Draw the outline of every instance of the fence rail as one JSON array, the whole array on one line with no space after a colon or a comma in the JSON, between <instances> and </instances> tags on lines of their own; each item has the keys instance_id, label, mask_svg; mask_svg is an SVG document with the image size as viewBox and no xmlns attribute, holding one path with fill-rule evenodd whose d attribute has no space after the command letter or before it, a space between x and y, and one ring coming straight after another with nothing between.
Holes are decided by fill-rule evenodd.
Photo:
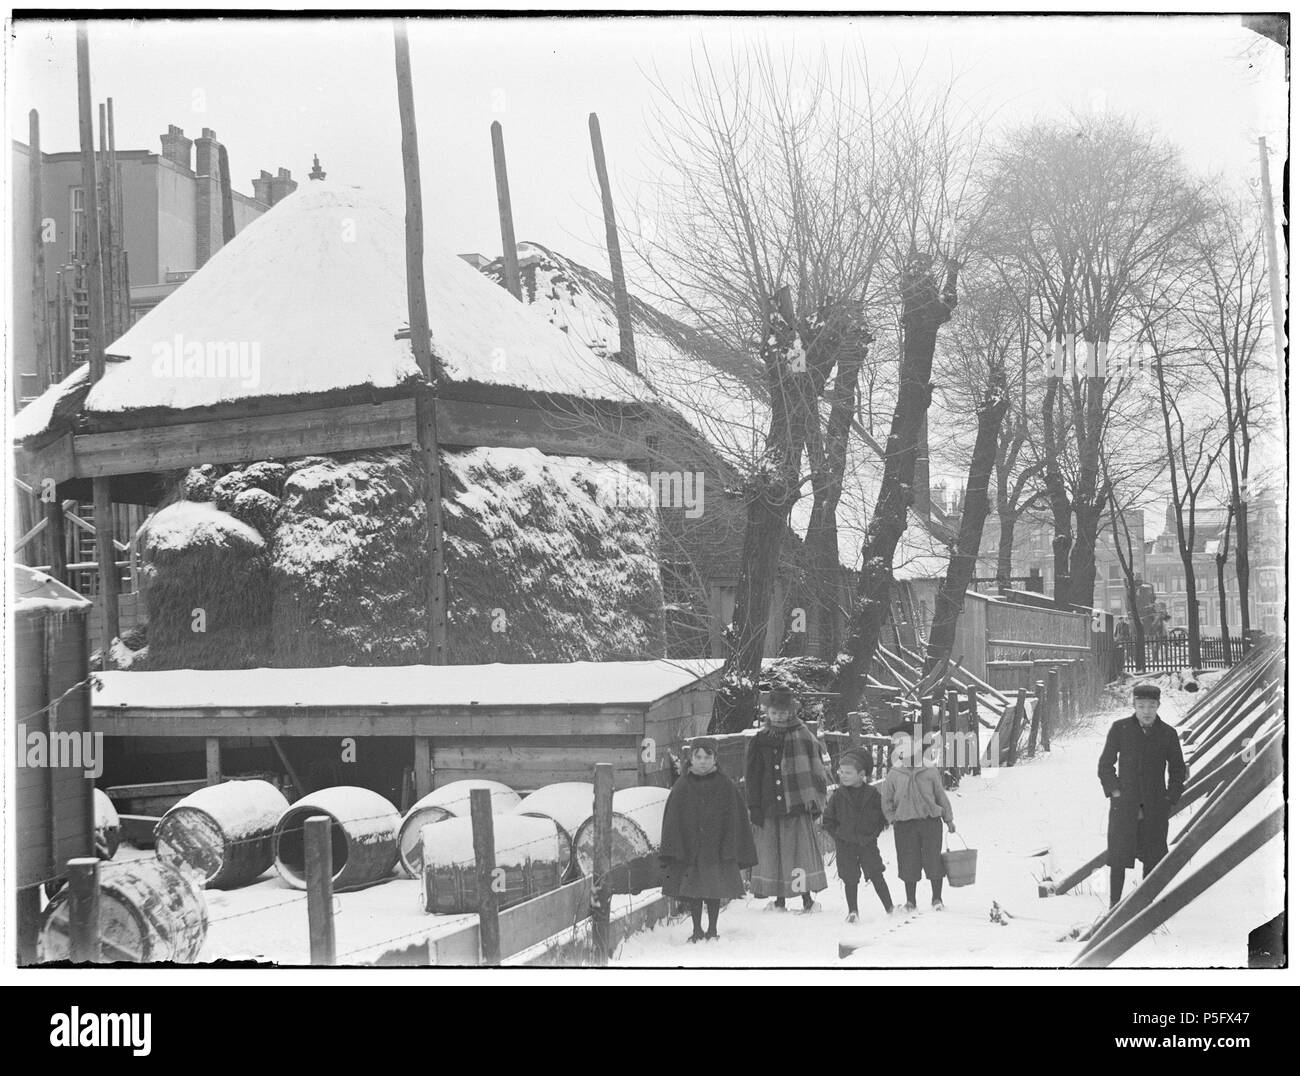
<instances>
[{"instance_id":1,"label":"fence rail","mask_svg":"<svg viewBox=\"0 0 1300 1076\"><path fill-rule=\"evenodd\" d=\"M1125 658L1124 665L1125 671L1178 671L1192 666L1189 641L1186 637L1157 640L1145 640L1144 654L1140 655L1136 642L1130 638L1121 642ZM1243 660L1248 648L1247 640L1240 637L1228 638L1226 650L1222 636L1204 637L1200 643L1200 657L1197 668L1228 668Z\"/></svg>"}]
</instances>

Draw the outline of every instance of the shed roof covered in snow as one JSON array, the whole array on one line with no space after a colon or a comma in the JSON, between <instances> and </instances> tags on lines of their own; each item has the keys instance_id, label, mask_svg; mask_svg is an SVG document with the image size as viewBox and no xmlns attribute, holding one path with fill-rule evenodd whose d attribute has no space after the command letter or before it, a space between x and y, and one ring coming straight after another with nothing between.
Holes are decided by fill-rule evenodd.
<instances>
[{"instance_id":1,"label":"shed roof covered in snow","mask_svg":"<svg viewBox=\"0 0 1300 1076\"><path fill-rule=\"evenodd\" d=\"M717 659L661 660L637 661L470 665L227 670L214 671L108 672L97 675L102 687L94 696L95 711L132 710L234 710L296 708L335 710L348 707L409 707L430 708L649 705L716 672L723 663Z\"/></svg>"},{"instance_id":2,"label":"shed roof covered in snow","mask_svg":"<svg viewBox=\"0 0 1300 1076\"><path fill-rule=\"evenodd\" d=\"M12 606L16 612L64 612L89 609L92 603L80 594L46 574L26 565L13 564L13 589L11 595Z\"/></svg>"},{"instance_id":3,"label":"shed roof covered in snow","mask_svg":"<svg viewBox=\"0 0 1300 1076\"><path fill-rule=\"evenodd\" d=\"M16 441L38 440L58 429L71 397L88 417L157 410L189 411L256 399L310 397L361 392L374 396L395 395L419 377L409 340L396 337L408 325L404 226L401 216L358 188L318 181L301 188L236 236L180 288L106 348L106 375L90 390L80 369L19 413L13 427ZM430 245L425 252L425 276L433 348L450 381L618 403L635 403L650 398L642 382L614 361L596 354L536 317L454 254Z\"/></svg>"}]
</instances>

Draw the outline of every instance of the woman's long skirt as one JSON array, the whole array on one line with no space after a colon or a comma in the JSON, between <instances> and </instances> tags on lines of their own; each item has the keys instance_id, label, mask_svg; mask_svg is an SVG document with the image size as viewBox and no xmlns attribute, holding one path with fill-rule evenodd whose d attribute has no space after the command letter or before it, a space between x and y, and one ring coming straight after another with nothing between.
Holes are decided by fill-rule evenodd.
<instances>
[{"instance_id":1,"label":"woman's long skirt","mask_svg":"<svg viewBox=\"0 0 1300 1076\"><path fill-rule=\"evenodd\" d=\"M754 897L793 897L826 889L828 885L822 848L812 816L808 812L766 819L762 827L752 827L759 862L752 870L751 887Z\"/></svg>"}]
</instances>

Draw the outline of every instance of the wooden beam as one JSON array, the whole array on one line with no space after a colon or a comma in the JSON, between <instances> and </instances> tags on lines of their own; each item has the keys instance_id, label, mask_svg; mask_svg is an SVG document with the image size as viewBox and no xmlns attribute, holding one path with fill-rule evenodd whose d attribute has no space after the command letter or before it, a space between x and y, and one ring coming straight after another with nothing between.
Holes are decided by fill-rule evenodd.
<instances>
[{"instance_id":1,"label":"wooden beam","mask_svg":"<svg viewBox=\"0 0 1300 1076\"><path fill-rule=\"evenodd\" d=\"M205 761L206 781L208 785L220 784L222 780L220 739L216 737L206 737L205 742Z\"/></svg>"},{"instance_id":2,"label":"wooden beam","mask_svg":"<svg viewBox=\"0 0 1300 1076\"><path fill-rule=\"evenodd\" d=\"M181 469L208 463L233 463L414 444L417 439L416 404L409 399L373 404L354 404L331 408L69 436L30 458L19 476L37 482L54 468L56 483L75 477L103 477ZM436 405L440 430L446 426L446 446L535 448L551 455L580 455L604 459L632 459L644 452L644 425L636 420L623 420L618 430L600 428L596 423L522 407L440 399Z\"/></svg>"},{"instance_id":3,"label":"wooden beam","mask_svg":"<svg viewBox=\"0 0 1300 1076\"><path fill-rule=\"evenodd\" d=\"M589 127L595 167L600 188L612 282L615 296L615 309L619 327L620 343L618 361L635 374L637 366L629 296L623 270L619 237L598 116L594 112L589 115Z\"/></svg>"},{"instance_id":4,"label":"wooden beam","mask_svg":"<svg viewBox=\"0 0 1300 1076\"><path fill-rule=\"evenodd\" d=\"M333 917L333 873L331 831L333 820L327 817L312 817L303 822L310 961L313 966L333 966L336 962L335 931Z\"/></svg>"},{"instance_id":5,"label":"wooden beam","mask_svg":"<svg viewBox=\"0 0 1300 1076\"><path fill-rule=\"evenodd\" d=\"M488 966L499 966L502 955L499 919L498 896L494 888L496 871L494 831L490 791L484 787L470 790L472 841L475 863L476 891L479 916L479 937L482 963Z\"/></svg>"},{"instance_id":6,"label":"wooden beam","mask_svg":"<svg viewBox=\"0 0 1300 1076\"><path fill-rule=\"evenodd\" d=\"M414 778L415 786L414 793L417 800L432 792L434 787L433 774L433 741L427 736L416 736L413 741L414 745Z\"/></svg>"},{"instance_id":7,"label":"wooden beam","mask_svg":"<svg viewBox=\"0 0 1300 1076\"><path fill-rule=\"evenodd\" d=\"M76 43L79 125L87 257L86 282L89 308L88 355L90 382L93 386L104 374L105 321L104 316L103 273L93 122L91 107L89 51L87 25L80 21L77 25ZM112 540L111 498L108 483L102 479L95 479L93 489L97 528L96 543L99 565L99 577L105 651L119 633L118 584L116 561Z\"/></svg>"},{"instance_id":8,"label":"wooden beam","mask_svg":"<svg viewBox=\"0 0 1300 1076\"><path fill-rule=\"evenodd\" d=\"M262 710L221 709L185 711L95 707L92 714L92 729L108 736L145 737L331 737L354 736L432 737L518 737L537 734L540 720L555 736L639 736L643 715L624 711L579 710L541 714L536 710L468 711L405 710L398 708L356 708L326 712L308 707Z\"/></svg>"},{"instance_id":9,"label":"wooden beam","mask_svg":"<svg viewBox=\"0 0 1300 1076\"><path fill-rule=\"evenodd\" d=\"M416 399L416 423L422 494L426 512L427 562L425 622L429 664L440 665L447 663L447 628L439 444L435 401L442 374L432 353L423 266L424 230L419 153L408 39L404 20L394 20L395 57L406 202L405 224L407 297L412 348L419 370L427 382Z\"/></svg>"},{"instance_id":10,"label":"wooden beam","mask_svg":"<svg viewBox=\"0 0 1300 1076\"><path fill-rule=\"evenodd\" d=\"M518 256L512 213L502 129L499 120L491 123L491 135L497 196L503 251L504 274L506 287L516 299L522 301L522 294Z\"/></svg>"},{"instance_id":11,"label":"wooden beam","mask_svg":"<svg viewBox=\"0 0 1300 1076\"><path fill-rule=\"evenodd\" d=\"M43 197L43 159L41 144L39 114L35 108L29 112L29 158L30 208L32 225L33 259L32 295L33 303L33 327L37 370L41 377L42 388L55 380L49 353L50 340L47 327L48 303L46 287L45 247Z\"/></svg>"}]
</instances>

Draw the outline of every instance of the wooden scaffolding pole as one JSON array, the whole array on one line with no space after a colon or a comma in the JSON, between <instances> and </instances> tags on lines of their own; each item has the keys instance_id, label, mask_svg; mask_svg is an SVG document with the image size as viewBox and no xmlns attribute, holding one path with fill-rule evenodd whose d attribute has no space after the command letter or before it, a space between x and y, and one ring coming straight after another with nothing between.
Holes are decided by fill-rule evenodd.
<instances>
[{"instance_id":1,"label":"wooden scaffolding pole","mask_svg":"<svg viewBox=\"0 0 1300 1076\"><path fill-rule=\"evenodd\" d=\"M94 142L94 122L91 103L89 50L86 23L78 22L76 43L79 127L87 252L88 334L88 360L91 385L95 384L104 374L105 323L97 175ZM95 477L93 484L98 570L103 617L103 650L106 655L113 640L119 636L118 580L113 531L113 519L109 480Z\"/></svg>"},{"instance_id":2,"label":"wooden scaffolding pole","mask_svg":"<svg viewBox=\"0 0 1300 1076\"><path fill-rule=\"evenodd\" d=\"M56 380L50 358L49 338L47 326L48 309L44 244L43 173L39 115L36 109L29 111L29 161L30 203L32 221L33 259L32 295L33 301L33 324L36 367L42 390Z\"/></svg>"},{"instance_id":3,"label":"wooden scaffolding pole","mask_svg":"<svg viewBox=\"0 0 1300 1076\"><path fill-rule=\"evenodd\" d=\"M394 20L395 58L406 198L406 265L410 334L415 359L425 380L416 396L416 428L428 532L427 555L429 566L426 613L430 665L442 665L448 662L440 463L438 449L435 403L440 370L434 367L423 271L423 225L420 171L408 38L404 21Z\"/></svg>"},{"instance_id":4,"label":"wooden scaffolding pole","mask_svg":"<svg viewBox=\"0 0 1300 1076\"><path fill-rule=\"evenodd\" d=\"M620 338L619 362L635 374L637 366L629 297L624 275L619 238L599 121L594 111L589 117L589 126L596 171L601 193L609 259Z\"/></svg>"},{"instance_id":5,"label":"wooden scaffolding pole","mask_svg":"<svg viewBox=\"0 0 1300 1076\"><path fill-rule=\"evenodd\" d=\"M502 128L499 120L491 123L491 136L503 253L506 287L515 298L522 301L522 291L507 172Z\"/></svg>"},{"instance_id":6,"label":"wooden scaffolding pole","mask_svg":"<svg viewBox=\"0 0 1300 1076\"><path fill-rule=\"evenodd\" d=\"M1265 137L1259 137L1259 149L1262 192L1270 285L1273 329L1279 396L1278 404L1284 438L1286 429L1286 362L1285 315L1282 296L1267 144Z\"/></svg>"}]
</instances>

